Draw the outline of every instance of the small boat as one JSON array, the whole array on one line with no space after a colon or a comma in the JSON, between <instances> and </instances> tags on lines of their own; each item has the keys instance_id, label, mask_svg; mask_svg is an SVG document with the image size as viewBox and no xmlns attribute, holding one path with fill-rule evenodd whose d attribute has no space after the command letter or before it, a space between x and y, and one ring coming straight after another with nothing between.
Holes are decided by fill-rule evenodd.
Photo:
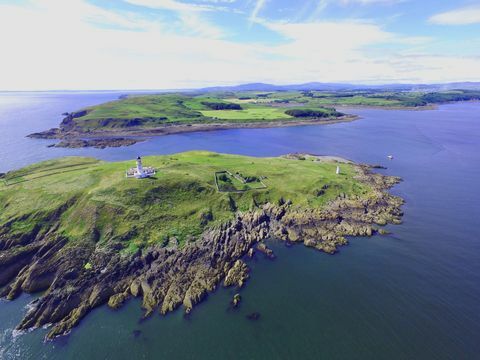
<instances>
[{"instance_id":1,"label":"small boat","mask_svg":"<svg viewBox=\"0 0 480 360\"><path fill-rule=\"evenodd\" d=\"M390 160L394 159L393 158L393 155L389 155L386 157Z\"/></svg>"}]
</instances>

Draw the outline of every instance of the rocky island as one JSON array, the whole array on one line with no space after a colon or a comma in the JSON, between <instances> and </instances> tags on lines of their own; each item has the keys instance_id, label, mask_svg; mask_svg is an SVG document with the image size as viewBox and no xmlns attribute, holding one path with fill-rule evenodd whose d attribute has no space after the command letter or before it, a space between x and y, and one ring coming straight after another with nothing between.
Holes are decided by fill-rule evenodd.
<instances>
[{"instance_id":1,"label":"rocky island","mask_svg":"<svg viewBox=\"0 0 480 360\"><path fill-rule=\"evenodd\" d=\"M249 277L248 259L256 253L274 256L263 240L270 238L291 243L298 243L331 254L347 242L346 236L370 236L381 231L384 224L401 222L403 200L388 193L387 189L399 182L399 178L373 173L369 166L356 164L343 159L300 154L296 154L275 158L259 158L204 152L189 152L172 155L147 157L143 163L156 170L155 176L146 179L126 178L125 171L131 166L131 162L104 162L89 158L71 157L44 162L4 174L0 180L0 296L12 300L23 292L34 293L42 292L18 326L19 331L49 325L48 339L68 333L95 307L105 304L117 309L130 297L142 297L146 317L156 311L165 314L182 306L187 313L219 285L242 287Z\"/></svg>"}]
</instances>

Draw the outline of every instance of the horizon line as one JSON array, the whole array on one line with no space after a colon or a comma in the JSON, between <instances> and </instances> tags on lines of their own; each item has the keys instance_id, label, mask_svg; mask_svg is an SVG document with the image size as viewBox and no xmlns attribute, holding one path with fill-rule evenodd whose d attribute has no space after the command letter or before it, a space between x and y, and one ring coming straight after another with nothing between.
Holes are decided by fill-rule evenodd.
<instances>
[{"instance_id":1,"label":"horizon line","mask_svg":"<svg viewBox=\"0 0 480 360\"><path fill-rule=\"evenodd\" d=\"M136 92L149 91L147 92L156 91L193 91L214 88L223 88L238 87L252 85L260 85L284 87L289 86L303 86L312 84L325 85L345 85L371 87L388 86L423 86L444 85L448 85L460 83L471 84L478 84L480 87L480 81L460 81L442 82L390 82L380 83L344 82L323 82L315 81L299 83L289 83L279 84L263 82L257 82L239 83L228 85L212 85L193 88L137 88L87 89L28 89L14 90L0 89L0 93L33 92L80 92L84 91L89 92L111 92L132 91Z\"/></svg>"}]
</instances>

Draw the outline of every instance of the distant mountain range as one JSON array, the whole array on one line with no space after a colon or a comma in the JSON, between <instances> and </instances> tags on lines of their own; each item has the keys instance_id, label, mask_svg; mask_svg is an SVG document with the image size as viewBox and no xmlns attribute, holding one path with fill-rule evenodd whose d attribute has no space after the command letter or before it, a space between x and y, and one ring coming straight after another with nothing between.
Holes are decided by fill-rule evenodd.
<instances>
[{"instance_id":1,"label":"distant mountain range","mask_svg":"<svg viewBox=\"0 0 480 360\"><path fill-rule=\"evenodd\" d=\"M310 83L286 85L278 85L262 83L252 83L233 86L222 86L210 87L199 89L201 91L208 91L212 92L217 91L293 91L306 91L310 90L327 91L381 90L386 91L437 91L458 89L469 90L480 90L480 82L460 82L437 84L395 84L373 85L334 83L330 83L310 82Z\"/></svg>"}]
</instances>

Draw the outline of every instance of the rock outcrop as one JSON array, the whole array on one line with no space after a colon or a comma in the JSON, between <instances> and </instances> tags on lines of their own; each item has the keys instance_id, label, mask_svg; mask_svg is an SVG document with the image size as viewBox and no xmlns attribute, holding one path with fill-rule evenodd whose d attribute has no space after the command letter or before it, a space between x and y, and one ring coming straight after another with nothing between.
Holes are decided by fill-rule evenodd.
<instances>
[{"instance_id":1,"label":"rock outcrop","mask_svg":"<svg viewBox=\"0 0 480 360\"><path fill-rule=\"evenodd\" d=\"M254 210L242 213L238 212L233 220L205 231L197 241L188 243L180 249L155 246L134 254L121 253L122 244L113 239L105 245L97 243L94 236L80 244L71 244L57 232L55 217L59 218L68 207L59 209L57 214L51 216L47 229L33 229L29 236L15 239L5 227L0 233L0 296L13 299L23 292L46 291L33 305L18 327L19 331L51 324L47 339L68 333L86 315L95 307L105 304L117 309L130 297L142 297L146 317L158 310L162 315L183 305L187 313L222 282L226 286L243 286L248 277L248 268L243 259L253 254L253 247L270 256L269 249L261 242L268 238L274 238L315 248L328 253L335 253L338 247L347 243L346 236L370 236L375 231L373 226L400 222L402 200L385 192L400 179L371 173L367 167L358 167L358 180L368 183L375 191L366 198L350 198L340 197L321 209L308 209L286 202L281 205L268 203Z\"/></svg>"},{"instance_id":2,"label":"rock outcrop","mask_svg":"<svg viewBox=\"0 0 480 360\"><path fill-rule=\"evenodd\" d=\"M65 139L55 144L49 145L48 147L76 148L92 147L96 148L103 149L107 147L115 147L130 146L139 142L144 141L144 139L132 138L114 137L110 138L108 137L98 139Z\"/></svg>"}]
</instances>

